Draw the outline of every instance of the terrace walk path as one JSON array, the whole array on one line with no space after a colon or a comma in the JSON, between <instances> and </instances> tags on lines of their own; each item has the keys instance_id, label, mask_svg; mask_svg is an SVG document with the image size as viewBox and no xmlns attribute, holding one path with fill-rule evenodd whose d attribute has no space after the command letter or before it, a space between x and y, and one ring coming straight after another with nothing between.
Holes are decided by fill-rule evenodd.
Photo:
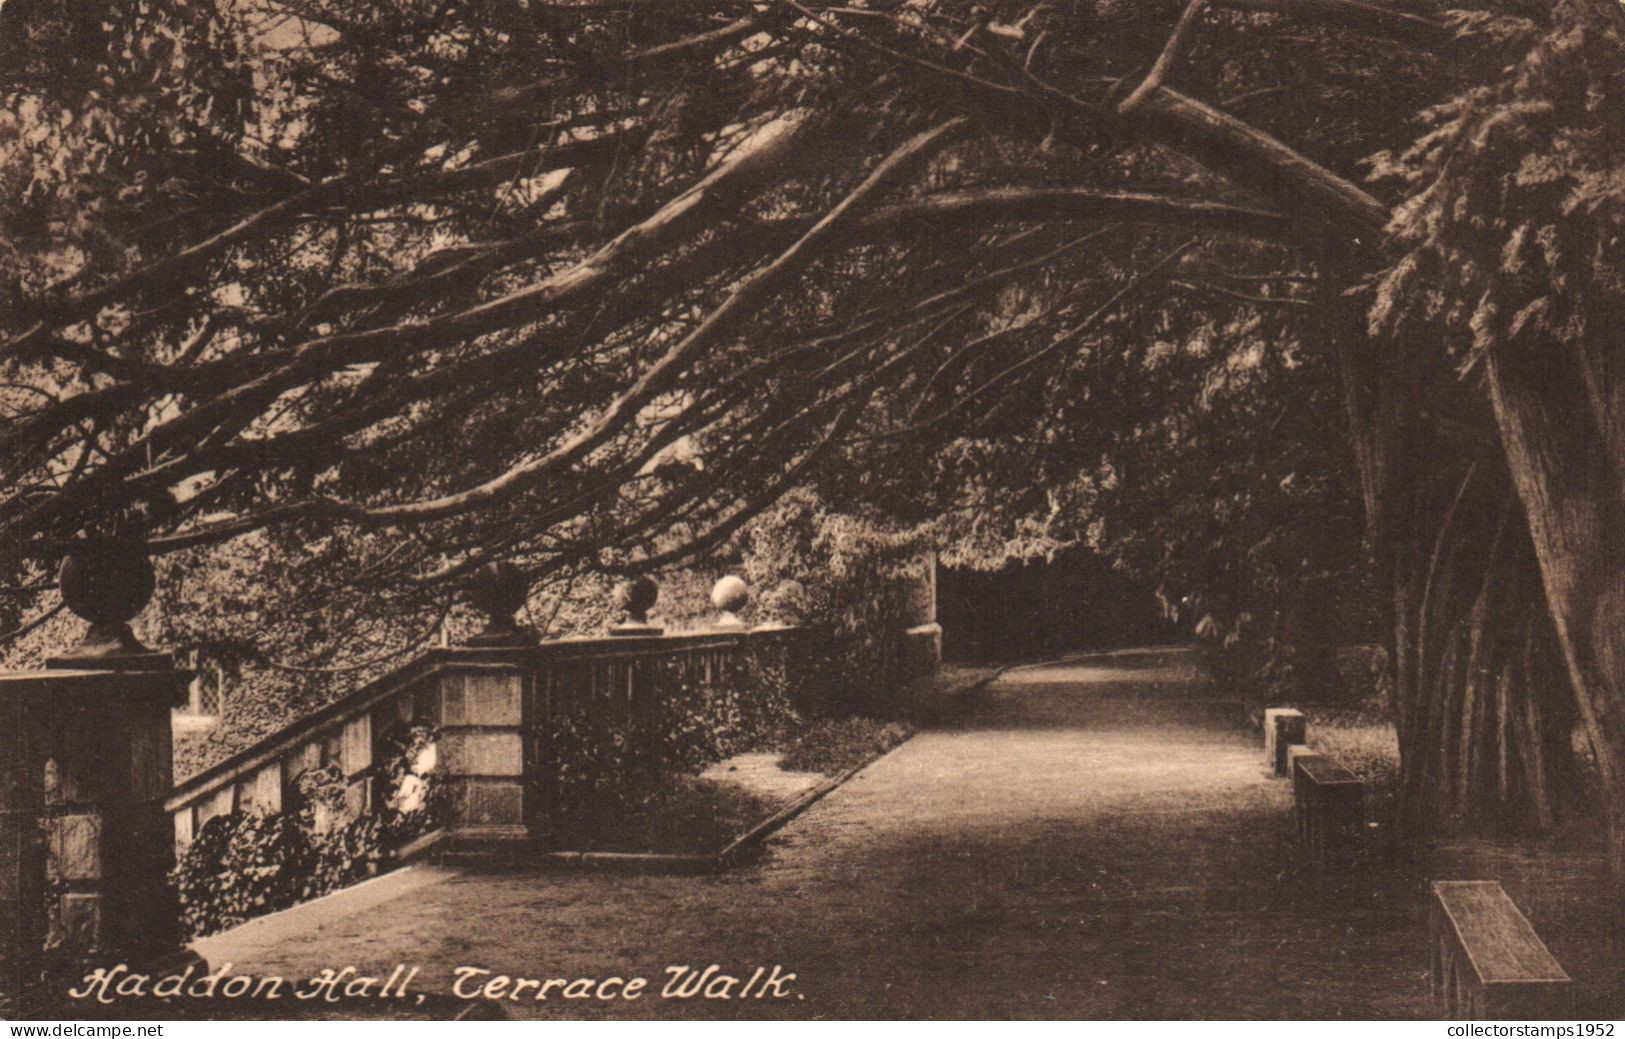
<instances>
[{"instance_id":1,"label":"terrace walk path","mask_svg":"<svg viewBox=\"0 0 1625 1039\"><path fill-rule=\"evenodd\" d=\"M762 864L706 878L555 873L481 874L417 867L199 943L210 963L233 962L233 972L295 976L351 965L385 976L396 963L421 966L418 988L447 992L455 967L470 966L525 978L649 976L651 990L636 1002L505 1002L509 1017L1253 1018L1426 1017L1430 1012L1420 898L1401 906L1291 874L1286 785L1265 776L1258 739L1180 650L1143 650L1091 656L1008 672L953 721L918 735L862 772L777 834ZM739 977L777 963L798 976L783 1000L659 999L666 966L713 964Z\"/></svg>"}]
</instances>

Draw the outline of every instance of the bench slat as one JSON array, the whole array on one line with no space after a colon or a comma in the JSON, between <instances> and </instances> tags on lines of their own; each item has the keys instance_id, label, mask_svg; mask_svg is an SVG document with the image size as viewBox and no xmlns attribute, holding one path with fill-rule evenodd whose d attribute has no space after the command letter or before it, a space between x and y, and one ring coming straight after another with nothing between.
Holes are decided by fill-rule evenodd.
<instances>
[{"instance_id":1,"label":"bench slat","mask_svg":"<svg viewBox=\"0 0 1625 1039\"><path fill-rule=\"evenodd\" d=\"M1438 901L1454 927L1462 947L1484 984L1531 982L1567 982L1571 980L1523 914L1495 881L1438 881L1432 885Z\"/></svg>"},{"instance_id":2,"label":"bench slat","mask_svg":"<svg viewBox=\"0 0 1625 1039\"><path fill-rule=\"evenodd\" d=\"M1309 780L1317 784L1324 785L1340 783L1357 783L1362 782L1359 777L1331 757L1319 755L1298 758L1297 766Z\"/></svg>"},{"instance_id":3,"label":"bench slat","mask_svg":"<svg viewBox=\"0 0 1625 1039\"><path fill-rule=\"evenodd\" d=\"M1323 752L1303 744L1294 744L1287 749L1287 758L1289 765L1304 758L1322 758L1326 756Z\"/></svg>"}]
</instances>

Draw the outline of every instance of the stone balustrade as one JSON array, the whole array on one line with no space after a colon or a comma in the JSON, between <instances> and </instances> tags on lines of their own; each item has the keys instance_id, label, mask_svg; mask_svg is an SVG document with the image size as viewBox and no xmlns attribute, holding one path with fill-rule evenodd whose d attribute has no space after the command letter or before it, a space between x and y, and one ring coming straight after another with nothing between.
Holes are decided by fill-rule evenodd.
<instances>
[{"instance_id":1,"label":"stone balustrade","mask_svg":"<svg viewBox=\"0 0 1625 1039\"><path fill-rule=\"evenodd\" d=\"M177 856L215 815L283 811L313 769L342 781L344 809L351 817L369 811L386 788L385 761L419 725L434 734L426 755L449 801L435 847L521 855L552 849L562 811L558 732L612 724L634 768L658 761L658 741L682 697L753 694L751 683L765 668L781 676L806 677L820 631L771 623L752 628L740 616L750 592L737 576L720 580L712 598L720 616L706 630L668 635L647 620L658 591L646 578L627 584L620 598L628 619L604 637L539 642L512 619L525 600L525 583L510 566L489 566L472 581L472 601L490 616L486 628L462 646L437 648L176 785L172 785L171 711L185 702L191 675L137 641L128 625L153 592L151 566L133 550L89 544L67 560L58 579L66 605L91 624L85 642L44 670L0 675L0 1017L17 1017L53 1004L49 994L93 964L170 969L192 956L179 942L178 912L167 878Z\"/></svg>"},{"instance_id":2,"label":"stone balustrade","mask_svg":"<svg viewBox=\"0 0 1625 1039\"><path fill-rule=\"evenodd\" d=\"M638 720L651 717L656 701L723 682L750 657L783 658L810 637L804 628L568 639L525 645L439 648L183 782L167 799L176 845L183 848L211 817L237 811L279 811L304 771L336 765L347 785L347 801L353 812L367 809L376 795L374 766L387 751L389 732L420 723L435 728L435 773L450 791L450 818L441 845L483 850L504 844L545 849L559 808L547 741L553 721L573 715L623 723L633 741L653 731Z\"/></svg>"}]
</instances>

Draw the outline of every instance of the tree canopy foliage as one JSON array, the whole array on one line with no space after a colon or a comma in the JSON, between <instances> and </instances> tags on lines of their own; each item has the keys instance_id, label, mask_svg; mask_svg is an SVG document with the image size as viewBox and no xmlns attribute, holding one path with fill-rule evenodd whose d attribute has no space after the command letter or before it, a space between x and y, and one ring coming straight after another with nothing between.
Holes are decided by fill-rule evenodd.
<instances>
[{"instance_id":1,"label":"tree canopy foliage","mask_svg":"<svg viewBox=\"0 0 1625 1039\"><path fill-rule=\"evenodd\" d=\"M900 4L826 15L791 4L152 4L92 6L12 5L10 43L6 176L23 203L7 214L7 492L0 541L38 559L86 530L120 534L133 518L160 552L222 539L274 522L415 533L377 540L384 573L422 583L452 576L493 555L528 555L544 568L682 528L692 541L715 542L869 410L909 389L915 442L963 427L987 403L1065 357L1117 314L1112 296L1163 283L1138 229L1148 220L1278 239L1324 214L1272 209L1131 134L1137 120L1224 136L1256 132L1166 89L1132 119L1110 118L1107 99L1160 43L1160 12L1100 13L1085 6L965 36L974 14L948 5ZM1220 52L1276 32L1278 18L1227 11L1204 45ZM1318 172L1308 181L1356 221L1381 222L1381 207L1352 184ZM1220 93L1280 89L1272 81L1231 58L1213 69ZM1368 143L1298 111L1321 147L1367 152ZM1361 68L1361 82L1399 84L1419 77ZM1050 286L1024 314L1014 284ZM1014 370L994 370L987 357L1021 359ZM1193 258L1195 242L1162 267Z\"/></svg>"}]
</instances>

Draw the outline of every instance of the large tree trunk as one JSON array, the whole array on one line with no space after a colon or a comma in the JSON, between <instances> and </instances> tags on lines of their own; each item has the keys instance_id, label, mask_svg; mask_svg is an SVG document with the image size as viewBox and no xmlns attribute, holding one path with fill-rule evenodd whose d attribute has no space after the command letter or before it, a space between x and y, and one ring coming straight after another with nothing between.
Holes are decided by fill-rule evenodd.
<instances>
[{"instance_id":1,"label":"large tree trunk","mask_svg":"<svg viewBox=\"0 0 1625 1039\"><path fill-rule=\"evenodd\" d=\"M1419 543L1431 533L1431 550L1418 555L1395 603L1398 655L1396 714L1404 764L1400 804L1405 826L1413 832L1463 826L1481 832L1545 830L1557 824L1562 791L1573 781L1571 696L1557 654L1528 536L1504 473L1474 465L1458 480L1448 505L1421 513L1418 518L1431 523L1416 530Z\"/></svg>"},{"instance_id":2,"label":"large tree trunk","mask_svg":"<svg viewBox=\"0 0 1625 1039\"><path fill-rule=\"evenodd\" d=\"M1625 571L1620 554L1625 528L1625 500L1615 466L1625 456L1624 415L1617 393L1606 391L1620 383L1595 354L1553 346L1544 350L1501 350L1488 359L1489 384L1508 465L1527 518L1550 613L1600 775L1608 824L1608 860L1615 883L1625 883Z\"/></svg>"},{"instance_id":3,"label":"large tree trunk","mask_svg":"<svg viewBox=\"0 0 1625 1039\"><path fill-rule=\"evenodd\" d=\"M1515 504L1513 485L1490 435L1474 436L1470 424L1456 423L1456 436L1443 435L1452 405L1470 413L1472 404L1450 372L1433 385L1418 376L1403 342L1371 344L1359 315L1349 314L1337 337L1342 387L1379 587L1386 587L1395 720L1400 743L1399 823L1412 835L1464 827L1478 831L1540 831L1556 825L1574 776L1571 741L1573 692L1560 664L1556 633L1550 623L1528 528Z\"/></svg>"}]
</instances>

